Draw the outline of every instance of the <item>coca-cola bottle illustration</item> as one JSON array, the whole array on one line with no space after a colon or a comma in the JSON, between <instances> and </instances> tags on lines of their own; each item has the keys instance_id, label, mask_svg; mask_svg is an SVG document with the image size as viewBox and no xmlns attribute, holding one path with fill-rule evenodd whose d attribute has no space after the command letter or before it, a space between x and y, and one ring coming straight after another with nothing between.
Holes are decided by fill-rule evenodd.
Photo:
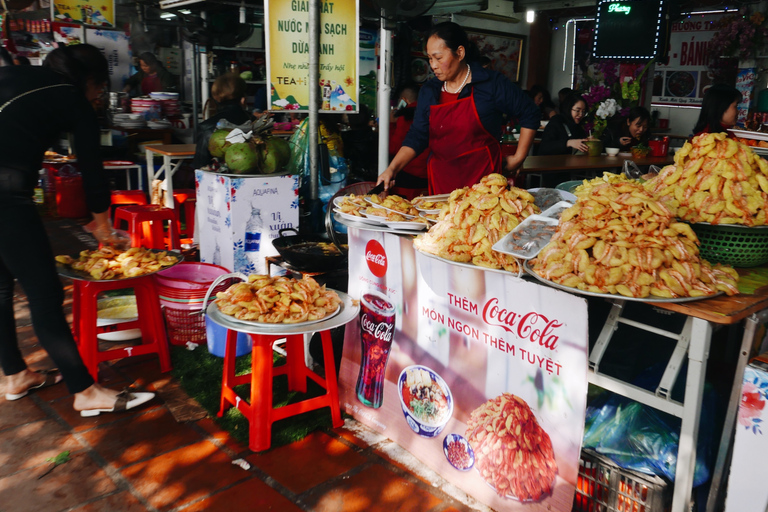
<instances>
[{"instance_id":1,"label":"coca-cola bottle illustration","mask_svg":"<svg viewBox=\"0 0 768 512\"><path fill-rule=\"evenodd\" d=\"M360 369L356 387L357 396L360 402L371 408L379 408L382 404L385 372L392 343L395 329L395 306L386 296L374 291L367 291L362 295L360 313L360 320L362 349Z\"/></svg>"}]
</instances>

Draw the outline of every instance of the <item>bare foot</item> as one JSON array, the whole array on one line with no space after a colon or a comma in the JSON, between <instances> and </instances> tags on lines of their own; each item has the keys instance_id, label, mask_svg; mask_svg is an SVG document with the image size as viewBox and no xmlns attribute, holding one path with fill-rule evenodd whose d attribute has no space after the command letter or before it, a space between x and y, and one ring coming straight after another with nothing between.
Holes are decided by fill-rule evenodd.
<instances>
[{"instance_id":1,"label":"bare foot","mask_svg":"<svg viewBox=\"0 0 768 512\"><path fill-rule=\"evenodd\" d=\"M82 392L74 394L74 410L79 411L94 409L109 409L114 407L117 399L118 391L105 388L97 384L94 384Z\"/></svg>"},{"instance_id":2,"label":"bare foot","mask_svg":"<svg viewBox=\"0 0 768 512\"><path fill-rule=\"evenodd\" d=\"M7 379L6 394L19 394L25 392L31 388L39 386L46 381L46 373L40 373L26 369L18 373L6 376ZM60 382L62 377L58 374L56 382Z\"/></svg>"}]
</instances>

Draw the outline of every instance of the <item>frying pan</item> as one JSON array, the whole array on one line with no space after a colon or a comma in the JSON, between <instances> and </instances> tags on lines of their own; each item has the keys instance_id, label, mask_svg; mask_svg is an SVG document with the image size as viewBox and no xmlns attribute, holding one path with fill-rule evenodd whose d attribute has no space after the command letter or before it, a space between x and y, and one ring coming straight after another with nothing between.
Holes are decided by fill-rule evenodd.
<instances>
[{"instance_id":1,"label":"frying pan","mask_svg":"<svg viewBox=\"0 0 768 512\"><path fill-rule=\"evenodd\" d=\"M346 252L340 253L323 250L319 243L329 244L333 246L334 242L325 234L299 234L293 227L279 230L280 236L273 240L272 244L284 260L298 270L309 271L325 271L346 268L347 256ZM293 235L285 235L290 231Z\"/></svg>"}]
</instances>

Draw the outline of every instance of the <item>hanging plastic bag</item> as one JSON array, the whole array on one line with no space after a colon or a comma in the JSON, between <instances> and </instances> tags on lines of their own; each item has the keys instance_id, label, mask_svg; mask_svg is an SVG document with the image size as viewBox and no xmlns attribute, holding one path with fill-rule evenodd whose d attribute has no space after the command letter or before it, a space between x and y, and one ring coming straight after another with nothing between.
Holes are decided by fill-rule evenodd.
<instances>
[{"instance_id":1,"label":"hanging plastic bag","mask_svg":"<svg viewBox=\"0 0 768 512\"><path fill-rule=\"evenodd\" d=\"M321 144L319 155L318 171L319 175L319 186L318 197L325 205L333 195L345 185L349 170L345 159L339 155L335 149L327 149L327 146ZM296 129L289 142L292 148L292 155L288 169L290 173L299 176L299 188L301 197L309 197L310 171L308 126L308 118L305 118Z\"/></svg>"}]
</instances>

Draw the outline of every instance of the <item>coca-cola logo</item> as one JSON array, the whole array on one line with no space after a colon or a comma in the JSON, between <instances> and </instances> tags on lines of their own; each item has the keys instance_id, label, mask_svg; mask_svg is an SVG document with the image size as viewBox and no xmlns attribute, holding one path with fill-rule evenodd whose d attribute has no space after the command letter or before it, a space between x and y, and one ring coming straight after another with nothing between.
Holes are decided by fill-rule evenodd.
<instances>
[{"instance_id":1,"label":"coca-cola logo","mask_svg":"<svg viewBox=\"0 0 768 512\"><path fill-rule=\"evenodd\" d=\"M370 318L366 313L361 316L361 324L362 330L377 339L384 342L388 343L392 341L394 324L387 322L378 322Z\"/></svg>"},{"instance_id":2,"label":"coca-cola logo","mask_svg":"<svg viewBox=\"0 0 768 512\"><path fill-rule=\"evenodd\" d=\"M376 240L370 240L366 245L365 256L368 267L373 274L377 277L385 277L387 270L387 258L386 253L382 245Z\"/></svg>"},{"instance_id":3,"label":"coca-cola logo","mask_svg":"<svg viewBox=\"0 0 768 512\"><path fill-rule=\"evenodd\" d=\"M555 350L559 337L553 331L562 326L562 322L548 319L546 316L533 312L522 314L500 307L498 299L492 298L484 305L482 315L483 319L488 325L501 327L508 332L516 335L521 339L536 343L551 350Z\"/></svg>"}]
</instances>

